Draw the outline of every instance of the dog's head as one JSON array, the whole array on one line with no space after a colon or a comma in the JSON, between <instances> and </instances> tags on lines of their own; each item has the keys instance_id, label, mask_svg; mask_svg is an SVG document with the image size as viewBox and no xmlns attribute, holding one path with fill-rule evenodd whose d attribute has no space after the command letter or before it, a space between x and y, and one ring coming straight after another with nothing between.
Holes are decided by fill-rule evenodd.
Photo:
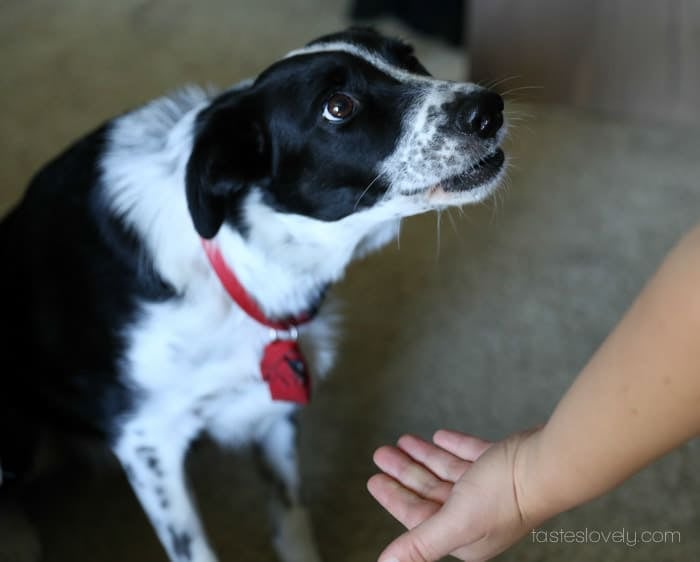
<instances>
[{"instance_id":1,"label":"dog's head","mask_svg":"<svg viewBox=\"0 0 700 562\"><path fill-rule=\"evenodd\" d=\"M186 174L188 204L197 232L206 239L214 236L225 221L243 233L248 227L245 208L251 197L276 213L299 215L316 221L333 222L358 213L375 213L378 218L393 219L439 207L480 201L496 188L504 169L504 155L499 146L504 135L502 99L498 95L473 84L440 81L430 76L408 45L366 29L353 29L321 38L293 52L261 73L251 84L223 93L198 115L193 148Z\"/></svg>"}]
</instances>

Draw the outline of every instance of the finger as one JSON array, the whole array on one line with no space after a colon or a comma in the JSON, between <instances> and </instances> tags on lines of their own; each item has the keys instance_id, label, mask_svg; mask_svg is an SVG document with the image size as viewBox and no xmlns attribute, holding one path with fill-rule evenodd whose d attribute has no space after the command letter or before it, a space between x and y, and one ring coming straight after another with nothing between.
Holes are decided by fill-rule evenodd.
<instances>
[{"instance_id":1,"label":"finger","mask_svg":"<svg viewBox=\"0 0 700 562\"><path fill-rule=\"evenodd\" d=\"M442 503L447 499L452 489L452 484L439 479L438 477L398 448L386 446L376 450L373 458L376 465L384 472L395 479L405 487L426 499Z\"/></svg>"},{"instance_id":2,"label":"finger","mask_svg":"<svg viewBox=\"0 0 700 562\"><path fill-rule=\"evenodd\" d=\"M376 474L368 480L367 487L370 493L382 507L407 528L411 529L438 511L441 504L422 498L390 477L384 474Z\"/></svg>"},{"instance_id":3,"label":"finger","mask_svg":"<svg viewBox=\"0 0 700 562\"><path fill-rule=\"evenodd\" d=\"M490 447L492 443L473 436L447 430L438 430L433 437L433 442L440 447L464 460L473 462L477 459Z\"/></svg>"},{"instance_id":4,"label":"finger","mask_svg":"<svg viewBox=\"0 0 700 562\"><path fill-rule=\"evenodd\" d=\"M439 478L444 481L455 482L462 476L465 470L469 467L470 463L441 448L412 435L404 435L398 441L398 446L411 457L426 467Z\"/></svg>"},{"instance_id":5,"label":"finger","mask_svg":"<svg viewBox=\"0 0 700 562\"><path fill-rule=\"evenodd\" d=\"M456 550L464 545L464 540L461 536L460 528L455 527L460 518L442 509L414 528L400 536L383 551L379 558L379 562L434 562Z\"/></svg>"}]
</instances>

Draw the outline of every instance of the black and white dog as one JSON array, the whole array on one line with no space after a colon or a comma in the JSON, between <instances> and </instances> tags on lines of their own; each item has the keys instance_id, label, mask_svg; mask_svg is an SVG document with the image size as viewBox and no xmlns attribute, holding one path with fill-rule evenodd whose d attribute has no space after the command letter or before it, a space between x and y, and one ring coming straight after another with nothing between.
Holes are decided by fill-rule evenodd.
<instances>
[{"instance_id":1,"label":"black and white dog","mask_svg":"<svg viewBox=\"0 0 700 562\"><path fill-rule=\"evenodd\" d=\"M402 217L442 207L482 201L496 188L504 171L502 98L475 85L432 79L407 44L358 28L320 38L270 66L255 79L213 96L195 88L159 99L111 121L72 146L38 173L23 199L0 225L3 367L0 382L0 484L11 485L28 468L41 428L97 437L107 443L125 469L134 490L173 562L211 562L215 560L189 495L183 467L189 443L203 431L227 446L254 445L264 466L278 480L275 549L284 562L319 561L305 509L300 505L293 414L309 397L310 383L297 335L317 377L328 370L333 359L330 326L322 302L327 287L340 278L351 260L394 239Z\"/></svg>"}]
</instances>

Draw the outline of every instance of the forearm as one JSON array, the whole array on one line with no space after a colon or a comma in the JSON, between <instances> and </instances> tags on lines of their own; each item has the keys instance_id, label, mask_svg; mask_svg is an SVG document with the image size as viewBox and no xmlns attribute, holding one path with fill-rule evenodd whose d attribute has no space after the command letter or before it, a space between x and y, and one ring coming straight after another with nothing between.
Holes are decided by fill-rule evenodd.
<instances>
[{"instance_id":1,"label":"forearm","mask_svg":"<svg viewBox=\"0 0 700 562\"><path fill-rule=\"evenodd\" d=\"M518 485L523 491L527 508L547 516L580 504L609 490L660 456L700 433L700 229L694 229L673 251L616 328L596 353L559 404L543 430L537 433L525 453Z\"/></svg>"}]
</instances>

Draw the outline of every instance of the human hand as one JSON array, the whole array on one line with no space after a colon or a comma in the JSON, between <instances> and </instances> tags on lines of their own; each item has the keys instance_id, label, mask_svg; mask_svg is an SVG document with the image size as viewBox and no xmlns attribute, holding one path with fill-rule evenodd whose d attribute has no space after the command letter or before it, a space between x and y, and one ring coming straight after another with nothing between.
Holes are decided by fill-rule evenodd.
<instances>
[{"instance_id":1,"label":"human hand","mask_svg":"<svg viewBox=\"0 0 700 562\"><path fill-rule=\"evenodd\" d=\"M391 543L379 557L379 562L433 562L448 554L466 561L482 561L492 558L513 544L544 519L524 509L516 473L516 465L523 461L523 452L537 431L516 434L500 442L492 443L464 434L441 430L434 435L432 444L413 436L401 436L396 447L385 446L375 452L374 461L383 472L372 477L368 482L368 489L375 499L400 522L410 530Z\"/></svg>"}]
</instances>

